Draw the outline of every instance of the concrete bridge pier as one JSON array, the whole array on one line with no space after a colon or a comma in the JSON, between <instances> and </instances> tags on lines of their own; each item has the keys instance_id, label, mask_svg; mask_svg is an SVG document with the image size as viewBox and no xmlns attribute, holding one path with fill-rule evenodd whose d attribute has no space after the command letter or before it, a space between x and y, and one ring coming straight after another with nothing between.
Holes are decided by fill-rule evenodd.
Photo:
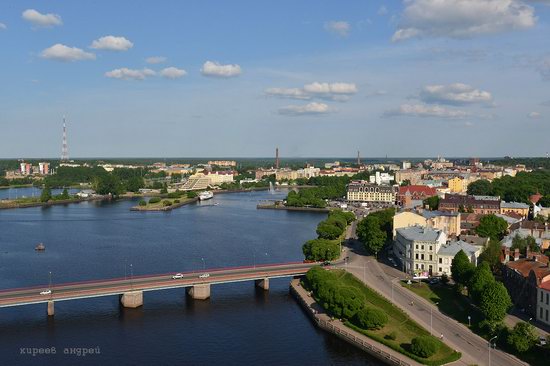
<instances>
[{"instance_id":1,"label":"concrete bridge pier","mask_svg":"<svg viewBox=\"0 0 550 366\"><path fill-rule=\"evenodd\" d=\"M49 300L47 304L47 315L50 316L54 316L54 302L53 300Z\"/></svg>"},{"instance_id":2,"label":"concrete bridge pier","mask_svg":"<svg viewBox=\"0 0 550 366\"><path fill-rule=\"evenodd\" d=\"M126 292L122 294L121 299L121 303L124 307L129 308L135 308L139 307L143 305L143 291L129 291L131 292Z\"/></svg>"},{"instance_id":3,"label":"concrete bridge pier","mask_svg":"<svg viewBox=\"0 0 550 366\"><path fill-rule=\"evenodd\" d=\"M187 291L188 295L194 299L203 300L208 299L210 296L210 284L199 284L201 285L197 285L187 288Z\"/></svg>"},{"instance_id":4,"label":"concrete bridge pier","mask_svg":"<svg viewBox=\"0 0 550 366\"><path fill-rule=\"evenodd\" d=\"M255 280L255 285L260 288L267 291L268 289L269 291L269 278L263 278L265 279L261 279Z\"/></svg>"}]
</instances>

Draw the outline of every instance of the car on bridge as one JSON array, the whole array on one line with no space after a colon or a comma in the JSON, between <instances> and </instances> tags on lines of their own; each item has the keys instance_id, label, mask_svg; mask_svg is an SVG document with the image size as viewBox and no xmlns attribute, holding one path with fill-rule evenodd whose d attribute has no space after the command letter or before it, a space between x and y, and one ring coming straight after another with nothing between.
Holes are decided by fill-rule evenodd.
<instances>
[{"instance_id":1,"label":"car on bridge","mask_svg":"<svg viewBox=\"0 0 550 366\"><path fill-rule=\"evenodd\" d=\"M198 277L201 278L208 278L210 275L207 273L203 273L205 274L202 274Z\"/></svg>"},{"instance_id":2,"label":"car on bridge","mask_svg":"<svg viewBox=\"0 0 550 366\"><path fill-rule=\"evenodd\" d=\"M49 289L43 291L42 292L41 290L40 295L48 295L52 293L53 292Z\"/></svg>"},{"instance_id":3,"label":"car on bridge","mask_svg":"<svg viewBox=\"0 0 550 366\"><path fill-rule=\"evenodd\" d=\"M174 275L173 274L172 279L181 279L185 276L182 275L184 274L178 273Z\"/></svg>"}]
</instances>

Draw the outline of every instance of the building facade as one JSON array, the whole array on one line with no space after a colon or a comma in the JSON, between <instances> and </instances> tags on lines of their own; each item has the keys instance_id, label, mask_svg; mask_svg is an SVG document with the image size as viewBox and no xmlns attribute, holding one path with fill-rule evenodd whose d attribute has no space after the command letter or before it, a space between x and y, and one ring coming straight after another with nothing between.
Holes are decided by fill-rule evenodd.
<instances>
[{"instance_id":1,"label":"building facade","mask_svg":"<svg viewBox=\"0 0 550 366\"><path fill-rule=\"evenodd\" d=\"M426 277L433 275L437 273L437 254L441 246L445 244L447 240L447 235L441 231L419 226L411 226L413 227L399 228L396 232L396 237L393 247L393 253L401 262L403 267L403 271L415 276Z\"/></svg>"},{"instance_id":2,"label":"building facade","mask_svg":"<svg viewBox=\"0 0 550 366\"><path fill-rule=\"evenodd\" d=\"M536 319L541 322L546 323L544 324L550 325L550 281L546 279L540 286L538 290L538 299L537 304Z\"/></svg>"},{"instance_id":3,"label":"building facade","mask_svg":"<svg viewBox=\"0 0 550 366\"><path fill-rule=\"evenodd\" d=\"M453 194L446 194L444 198L440 200L439 206L439 210L454 212L472 212L478 214L496 214L500 213L500 204L501 202L500 197L486 196L477 196Z\"/></svg>"},{"instance_id":4,"label":"building facade","mask_svg":"<svg viewBox=\"0 0 550 366\"><path fill-rule=\"evenodd\" d=\"M381 186L363 181L353 181L348 185L347 196L347 200L351 202L375 202L392 204L395 203L397 194L397 189L392 186Z\"/></svg>"},{"instance_id":5,"label":"building facade","mask_svg":"<svg viewBox=\"0 0 550 366\"><path fill-rule=\"evenodd\" d=\"M520 215L524 218L528 217L529 211L529 205L523 203L513 202L507 202L503 201L502 200L500 208L501 207L500 213L504 215L511 213L515 213Z\"/></svg>"}]
</instances>

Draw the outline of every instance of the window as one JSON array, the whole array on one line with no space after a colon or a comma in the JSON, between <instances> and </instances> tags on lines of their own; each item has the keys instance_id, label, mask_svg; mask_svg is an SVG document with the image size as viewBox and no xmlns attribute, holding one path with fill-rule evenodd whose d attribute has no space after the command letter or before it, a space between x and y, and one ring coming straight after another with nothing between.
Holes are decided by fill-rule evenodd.
<instances>
[{"instance_id":1,"label":"window","mask_svg":"<svg viewBox=\"0 0 550 366\"><path fill-rule=\"evenodd\" d=\"M418 269L418 264L415 264L415 268Z\"/></svg>"},{"instance_id":2,"label":"window","mask_svg":"<svg viewBox=\"0 0 550 366\"><path fill-rule=\"evenodd\" d=\"M429 247L430 252L431 251L433 250L431 244Z\"/></svg>"},{"instance_id":3,"label":"window","mask_svg":"<svg viewBox=\"0 0 550 366\"><path fill-rule=\"evenodd\" d=\"M440 273L443 272L442 269L442 267L439 267L439 271Z\"/></svg>"},{"instance_id":4,"label":"window","mask_svg":"<svg viewBox=\"0 0 550 366\"><path fill-rule=\"evenodd\" d=\"M417 259L419 259L419 255L417 252L415 255L415 259L419 260Z\"/></svg>"},{"instance_id":5,"label":"window","mask_svg":"<svg viewBox=\"0 0 550 366\"><path fill-rule=\"evenodd\" d=\"M416 250L420 249L419 248L418 244L416 244L415 247Z\"/></svg>"},{"instance_id":6,"label":"window","mask_svg":"<svg viewBox=\"0 0 550 366\"><path fill-rule=\"evenodd\" d=\"M421 254L421 260L424 260L424 254Z\"/></svg>"},{"instance_id":7,"label":"window","mask_svg":"<svg viewBox=\"0 0 550 366\"><path fill-rule=\"evenodd\" d=\"M423 244L421 247L422 250L425 250L425 248Z\"/></svg>"},{"instance_id":8,"label":"window","mask_svg":"<svg viewBox=\"0 0 550 366\"><path fill-rule=\"evenodd\" d=\"M546 305L550 304L549 303L549 295L550 294L546 293Z\"/></svg>"},{"instance_id":9,"label":"window","mask_svg":"<svg viewBox=\"0 0 550 366\"><path fill-rule=\"evenodd\" d=\"M540 308L539 317L542 321L543 318L543 310L544 309Z\"/></svg>"},{"instance_id":10,"label":"window","mask_svg":"<svg viewBox=\"0 0 550 366\"><path fill-rule=\"evenodd\" d=\"M546 314L545 317L546 322L548 322L549 316L549 312L547 309L545 313Z\"/></svg>"},{"instance_id":11,"label":"window","mask_svg":"<svg viewBox=\"0 0 550 366\"><path fill-rule=\"evenodd\" d=\"M430 254L429 256L429 260L432 261L433 259L433 255Z\"/></svg>"},{"instance_id":12,"label":"window","mask_svg":"<svg viewBox=\"0 0 550 366\"><path fill-rule=\"evenodd\" d=\"M439 264L442 264L443 263L443 259L441 258L439 258Z\"/></svg>"}]
</instances>

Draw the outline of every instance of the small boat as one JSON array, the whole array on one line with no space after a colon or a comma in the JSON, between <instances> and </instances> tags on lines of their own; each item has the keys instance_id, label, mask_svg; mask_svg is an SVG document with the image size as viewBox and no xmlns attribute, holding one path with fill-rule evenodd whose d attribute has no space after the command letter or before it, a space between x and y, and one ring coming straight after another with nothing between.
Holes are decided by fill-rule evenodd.
<instances>
[{"instance_id":1,"label":"small boat","mask_svg":"<svg viewBox=\"0 0 550 366\"><path fill-rule=\"evenodd\" d=\"M217 202L213 205L218 206L220 204Z\"/></svg>"},{"instance_id":2,"label":"small boat","mask_svg":"<svg viewBox=\"0 0 550 366\"><path fill-rule=\"evenodd\" d=\"M35 248L35 251L44 251L45 249L45 245L43 243L39 243Z\"/></svg>"},{"instance_id":3,"label":"small boat","mask_svg":"<svg viewBox=\"0 0 550 366\"><path fill-rule=\"evenodd\" d=\"M214 195L213 194L212 192L208 191L204 191L200 193L198 197L200 201L209 200L207 199L212 199Z\"/></svg>"}]
</instances>

